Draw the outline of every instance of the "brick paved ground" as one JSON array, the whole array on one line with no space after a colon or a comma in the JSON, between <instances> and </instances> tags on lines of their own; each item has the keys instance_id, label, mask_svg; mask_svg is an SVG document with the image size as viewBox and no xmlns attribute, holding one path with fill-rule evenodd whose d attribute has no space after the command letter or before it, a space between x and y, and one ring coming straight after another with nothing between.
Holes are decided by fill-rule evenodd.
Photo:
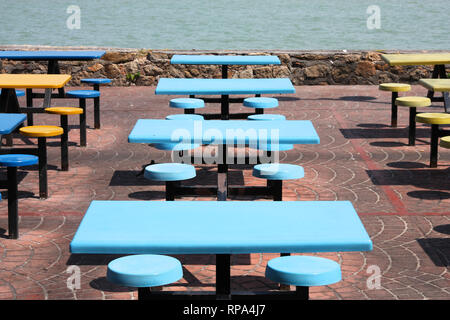
<instances>
[{"instance_id":1,"label":"brick paved ground","mask_svg":"<svg viewBox=\"0 0 450 320\"><path fill-rule=\"evenodd\" d=\"M311 299L450 299L450 150L441 149L438 169L428 169L429 127L418 125L416 147L407 147L407 110L400 109L400 125L398 129L390 128L390 93L377 91L376 86L305 86L296 88L297 94L279 96L281 107L275 111L286 115L288 119L311 119L321 138L321 145L296 146L294 150L280 153L281 161L299 164L305 167L305 179L284 183L284 200L349 200L353 203L374 243L374 251L366 253L341 253L319 254L342 263L343 279L339 284L311 289ZM73 129L70 133L70 172L60 172L58 139L49 142L49 199L38 200L38 181L36 167L20 172L20 240L6 239L7 217L6 201L0 202L0 265L0 299L135 299L137 294L133 289L114 286L105 280L106 263L115 257L109 256L70 255L69 244L85 211L92 200L162 200L164 187L136 176L142 165L154 160L167 162L170 154L146 146L127 143L127 137L137 118L161 118L174 111L167 107L169 96L154 96L154 87L102 88L102 130L93 130L92 111L88 115L88 145L85 149L78 146L77 118L69 119ZM265 263L275 255L253 254L233 256L232 283L233 289L270 290L276 287L264 277ZM184 278L166 290L214 290L214 256L179 256L185 267ZM81 268L81 289L72 291L67 288L67 268L74 264ZM258 184L264 182L251 177L251 171L233 170L230 176L235 183ZM382 274L380 289L370 289L370 266L377 266ZM198 176L202 183L214 183L214 169L203 166ZM59 124L58 116L36 115L36 124ZM35 147L36 141L16 138L14 144ZM54 105L76 105L76 100L57 100ZM425 95L425 89L415 86L410 94ZM231 112L246 112L244 108L232 104ZM208 112L218 112L219 106L208 105ZM435 104L429 111L440 112L442 107ZM6 179L5 171L0 171L0 179ZM7 197L6 189L1 189L3 198Z\"/></svg>"}]
</instances>

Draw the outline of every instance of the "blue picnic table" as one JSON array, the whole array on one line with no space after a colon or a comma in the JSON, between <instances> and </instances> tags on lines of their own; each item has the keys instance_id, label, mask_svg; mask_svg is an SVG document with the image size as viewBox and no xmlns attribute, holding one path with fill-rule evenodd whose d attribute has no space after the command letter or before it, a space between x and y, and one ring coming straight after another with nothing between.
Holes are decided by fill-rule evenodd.
<instances>
[{"instance_id":1,"label":"blue picnic table","mask_svg":"<svg viewBox=\"0 0 450 320\"><path fill-rule=\"evenodd\" d=\"M227 202L205 201L180 201L170 202L148 201L92 201L77 230L70 244L70 252L76 254L216 254L216 295L230 295L230 258L231 254L274 253L286 252L291 253L365 251L372 251L372 242L350 201L298 201L276 202L239 201Z\"/></svg>"},{"instance_id":2,"label":"blue picnic table","mask_svg":"<svg viewBox=\"0 0 450 320\"><path fill-rule=\"evenodd\" d=\"M158 82L155 92L156 95L188 95L192 96L199 95L221 95L220 101L221 105L221 119L225 120L229 119L229 111L230 95L235 95L288 94L295 93L295 89L290 79L286 78L260 79L191 79L169 78L161 78Z\"/></svg>"},{"instance_id":3,"label":"blue picnic table","mask_svg":"<svg viewBox=\"0 0 450 320\"><path fill-rule=\"evenodd\" d=\"M1 146L1 141L2 135L8 135L10 134L21 125L22 125L25 120L26 120L26 115L24 114L10 113L0 113L0 148ZM12 146L12 141L10 138L7 144Z\"/></svg>"},{"instance_id":4,"label":"blue picnic table","mask_svg":"<svg viewBox=\"0 0 450 320\"><path fill-rule=\"evenodd\" d=\"M24 114L10 113L0 113L0 136L12 133L15 129L19 127L26 119L26 115Z\"/></svg>"},{"instance_id":5,"label":"blue picnic table","mask_svg":"<svg viewBox=\"0 0 450 320\"><path fill-rule=\"evenodd\" d=\"M103 50L70 50L68 51L58 50L26 51L12 50L7 50L3 51L0 51L0 59L14 60L17 61L47 61L48 66L47 73L50 74L60 74L59 61L87 61L99 59L107 52ZM26 93L27 107L33 108L33 99L38 98L45 98L44 93L33 93L33 88L27 88ZM64 87L58 89L58 94L51 94L51 98L65 98ZM28 113L28 125L33 125L33 113Z\"/></svg>"},{"instance_id":6,"label":"blue picnic table","mask_svg":"<svg viewBox=\"0 0 450 320\"><path fill-rule=\"evenodd\" d=\"M195 163L218 164L217 188L195 188L191 190L178 188L178 192L184 192L183 195L198 195L199 191L205 194L216 194L219 200L227 200L228 192L237 192L241 194L247 192L257 192L255 188L247 187L235 187L233 191L228 186L228 181L227 177L230 164L252 164L270 162L271 155L261 158L260 154L253 158L243 159L228 155L228 147L242 147L249 146L256 150L260 145L309 144L320 144L320 139L311 121L307 120L284 120L262 121L235 120L231 121L223 120L171 120L149 119L139 119L128 136L128 143L144 143L148 144L159 143L175 143L199 145L203 144L219 146L218 151L212 159L206 159L200 148L193 151L187 160L184 155L179 161Z\"/></svg>"},{"instance_id":7,"label":"blue picnic table","mask_svg":"<svg viewBox=\"0 0 450 320\"><path fill-rule=\"evenodd\" d=\"M201 65L222 65L222 78L224 79L228 78L228 65L280 65L281 63L277 56L263 55L206 55L173 55L171 59L171 64Z\"/></svg>"}]
</instances>

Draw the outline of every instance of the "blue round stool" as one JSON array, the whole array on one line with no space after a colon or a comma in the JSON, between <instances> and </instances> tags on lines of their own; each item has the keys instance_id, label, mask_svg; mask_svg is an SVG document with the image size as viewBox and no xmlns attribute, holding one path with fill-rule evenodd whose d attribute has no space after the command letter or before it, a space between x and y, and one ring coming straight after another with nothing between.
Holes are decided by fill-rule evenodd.
<instances>
[{"instance_id":1,"label":"blue round stool","mask_svg":"<svg viewBox=\"0 0 450 320\"><path fill-rule=\"evenodd\" d=\"M66 94L69 98L70 97L82 99L96 98L100 96L100 92L96 90L73 90L66 92Z\"/></svg>"},{"instance_id":2,"label":"blue round stool","mask_svg":"<svg viewBox=\"0 0 450 320\"><path fill-rule=\"evenodd\" d=\"M243 106L246 107L250 108L254 108L256 114L263 114L265 109L278 107L278 101L276 98L262 97L253 97L249 98L245 98L243 102Z\"/></svg>"},{"instance_id":3,"label":"blue round stool","mask_svg":"<svg viewBox=\"0 0 450 320\"><path fill-rule=\"evenodd\" d=\"M80 114L80 124L82 119L86 117L86 99L93 99L94 103L94 128L99 130L100 126L100 90L72 90L67 92L66 91L66 96L70 98L75 98L79 99L79 107L83 109L83 114ZM80 130L80 143L82 146L86 146L86 131L84 127L84 130Z\"/></svg>"},{"instance_id":4,"label":"blue round stool","mask_svg":"<svg viewBox=\"0 0 450 320\"><path fill-rule=\"evenodd\" d=\"M188 164L178 163L161 163L159 164L153 164L146 167L144 173L144 177L150 180L160 181L164 181L166 185L166 201L172 201L175 199L177 182L190 179L196 177L196 171L194 166Z\"/></svg>"},{"instance_id":5,"label":"blue round stool","mask_svg":"<svg viewBox=\"0 0 450 320\"><path fill-rule=\"evenodd\" d=\"M17 167L33 165L37 164L39 159L37 156L26 154L4 154L0 156L0 166L4 166L7 167L8 195L8 223L9 237L13 239L17 239L19 234L18 229L18 190L17 171Z\"/></svg>"},{"instance_id":6,"label":"blue round stool","mask_svg":"<svg viewBox=\"0 0 450 320\"><path fill-rule=\"evenodd\" d=\"M284 115L276 114L252 114L254 115L250 115L246 118L249 120L260 120L265 121L282 120L286 120L286 118Z\"/></svg>"},{"instance_id":7,"label":"blue round stool","mask_svg":"<svg viewBox=\"0 0 450 320\"><path fill-rule=\"evenodd\" d=\"M264 179L273 180L284 180L299 179L304 177L304 171L303 167L296 165L292 164L274 163L267 163L265 164L259 164L254 166L253 171L253 176Z\"/></svg>"},{"instance_id":8,"label":"blue round stool","mask_svg":"<svg viewBox=\"0 0 450 320\"><path fill-rule=\"evenodd\" d=\"M198 121L204 120L204 117L202 115L196 114L171 114L173 115L169 115L164 119L169 120L200 120Z\"/></svg>"},{"instance_id":9,"label":"blue round stool","mask_svg":"<svg viewBox=\"0 0 450 320\"><path fill-rule=\"evenodd\" d=\"M265 276L269 279L275 282L287 285L294 285L298 294L305 299L309 299L309 287L314 286L318 286L329 285L338 282L342 279L340 265L336 262L332 260L324 258L311 256L299 256L286 256L275 258L269 261L266 267Z\"/></svg>"},{"instance_id":10,"label":"blue round stool","mask_svg":"<svg viewBox=\"0 0 450 320\"><path fill-rule=\"evenodd\" d=\"M112 261L108 264L107 273L107 279L112 282L122 286L133 287L138 287L138 299L142 301L150 292L150 288L169 284L180 280L183 276L182 266L179 260L170 256L149 254L143 254L139 255L132 255L119 258Z\"/></svg>"},{"instance_id":11,"label":"blue round stool","mask_svg":"<svg viewBox=\"0 0 450 320\"><path fill-rule=\"evenodd\" d=\"M258 121L269 121L282 120L286 120L285 116L284 115L274 114L254 114L256 115L252 115L248 116L247 120ZM276 145L268 144L258 144L257 149L273 152L271 151L286 151L291 150L295 147L291 144L280 144ZM247 98L250 99L257 99L255 98Z\"/></svg>"},{"instance_id":12,"label":"blue round stool","mask_svg":"<svg viewBox=\"0 0 450 320\"><path fill-rule=\"evenodd\" d=\"M182 109L184 110L184 114L194 114L196 109L204 108L205 105L203 100L202 99L194 98L176 98L170 100L169 106L173 108L177 108Z\"/></svg>"},{"instance_id":13,"label":"blue round stool","mask_svg":"<svg viewBox=\"0 0 450 320\"><path fill-rule=\"evenodd\" d=\"M96 86L94 85L99 85L111 83L111 79L105 78L84 78L86 79L81 79L81 82L84 83L90 84ZM95 87L94 90L96 90L98 91Z\"/></svg>"}]
</instances>

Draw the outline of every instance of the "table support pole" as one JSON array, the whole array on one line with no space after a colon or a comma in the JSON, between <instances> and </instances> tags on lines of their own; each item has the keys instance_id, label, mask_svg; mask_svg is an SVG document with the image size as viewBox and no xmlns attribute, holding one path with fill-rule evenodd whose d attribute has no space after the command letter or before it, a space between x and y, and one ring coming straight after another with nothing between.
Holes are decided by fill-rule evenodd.
<instances>
[{"instance_id":1,"label":"table support pole","mask_svg":"<svg viewBox=\"0 0 450 320\"><path fill-rule=\"evenodd\" d=\"M221 98L221 120L229 120L229 95L222 95Z\"/></svg>"},{"instance_id":2,"label":"table support pole","mask_svg":"<svg viewBox=\"0 0 450 320\"><path fill-rule=\"evenodd\" d=\"M9 237L12 239L18 239L18 201L17 178L17 167L7 167L8 187L8 221Z\"/></svg>"},{"instance_id":3,"label":"table support pole","mask_svg":"<svg viewBox=\"0 0 450 320\"><path fill-rule=\"evenodd\" d=\"M49 60L48 63L48 74L60 74L60 71L59 64L58 60ZM64 87L62 87L58 89L58 92L60 97L64 97L65 96Z\"/></svg>"},{"instance_id":4,"label":"table support pole","mask_svg":"<svg viewBox=\"0 0 450 320\"><path fill-rule=\"evenodd\" d=\"M27 88L29 89L26 89L26 100L27 108L33 108L33 93L31 88ZM29 126L33 126L34 121L33 119L33 115L30 111L30 113L27 113L27 125Z\"/></svg>"},{"instance_id":5,"label":"table support pole","mask_svg":"<svg viewBox=\"0 0 450 320\"><path fill-rule=\"evenodd\" d=\"M43 105L43 108L51 107L51 101L52 93L52 89L47 89L49 88L45 89L45 93Z\"/></svg>"},{"instance_id":6,"label":"table support pole","mask_svg":"<svg viewBox=\"0 0 450 320\"><path fill-rule=\"evenodd\" d=\"M38 140L38 153L39 161L38 165L39 177L39 190L40 198L45 200L48 196L48 192L47 171L47 159L46 142L46 138L44 137L39 137Z\"/></svg>"},{"instance_id":7,"label":"table support pole","mask_svg":"<svg viewBox=\"0 0 450 320\"><path fill-rule=\"evenodd\" d=\"M392 92L391 99L391 127L397 128L398 116L398 108L396 104L395 105L396 100L398 97L398 92Z\"/></svg>"},{"instance_id":8,"label":"table support pole","mask_svg":"<svg viewBox=\"0 0 450 320\"><path fill-rule=\"evenodd\" d=\"M409 111L410 111L409 118L409 125L408 144L409 146L413 146L415 145L416 135L416 124L415 119L417 112L415 107L411 107Z\"/></svg>"},{"instance_id":9,"label":"table support pole","mask_svg":"<svg viewBox=\"0 0 450 320\"><path fill-rule=\"evenodd\" d=\"M444 79L448 78L447 77L445 66L446 65L435 65L432 74L432 78L435 79L439 78ZM434 98L434 91L430 90L428 90L427 97L431 99L431 101L441 101L440 98ZM447 108L446 111L447 113Z\"/></svg>"},{"instance_id":10,"label":"table support pole","mask_svg":"<svg viewBox=\"0 0 450 320\"><path fill-rule=\"evenodd\" d=\"M216 254L216 298L222 300L228 300L231 298L230 281L231 254Z\"/></svg>"},{"instance_id":11,"label":"table support pole","mask_svg":"<svg viewBox=\"0 0 450 320\"><path fill-rule=\"evenodd\" d=\"M303 286L296 286L296 296L297 296L299 300L309 300L309 287Z\"/></svg>"},{"instance_id":12,"label":"table support pole","mask_svg":"<svg viewBox=\"0 0 450 320\"><path fill-rule=\"evenodd\" d=\"M80 98L79 101L79 107L83 109L83 113L79 115L80 125L80 146L85 147L87 144L86 122L86 99L84 98Z\"/></svg>"},{"instance_id":13,"label":"table support pole","mask_svg":"<svg viewBox=\"0 0 450 320\"><path fill-rule=\"evenodd\" d=\"M61 127L63 128L63 133L61 136L61 170L63 171L67 171L69 170L69 166L68 145L68 133L69 129L68 124L68 116L66 115L61 115L60 118Z\"/></svg>"},{"instance_id":14,"label":"table support pole","mask_svg":"<svg viewBox=\"0 0 450 320\"><path fill-rule=\"evenodd\" d=\"M225 201L227 200L228 192L228 184L227 177L228 173L227 156L227 146L225 145L219 145L219 152L223 153L222 154L221 159L222 162L218 164L217 185L217 201Z\"/></svg>"},{"instance_id":15,"label":"table support pole","mask_svg":"<svg viewBox=\"0 0 450 320\"><path fill-rule=\"evenodd\" d=\"M20 108L15 89L7 88L3 88L1 93L0 102L0 112L5 113L21 113Z\"/></svg>"},{"instance_id":16,"label":"table support pole","mask_svg":"<svg viewBox=\"0 0 450 320\"><path fill-rule=\"evenodd\" d=\"M222 79L227 79L228 77L228 65L222 65Z\"/></svg>"},{"instance_id":17,"label":"table support pole","mask_svg":"<svg viewBox=\"0 0 450 320\"><path fill-rule=\"evenodd\" d=\"M439 134L439 125L437 125L433 124L431 128L431 133L430 160L430 167L432 168L436 168L437 166L438 158L438 154Z\"/></svg>"}]
</instances>

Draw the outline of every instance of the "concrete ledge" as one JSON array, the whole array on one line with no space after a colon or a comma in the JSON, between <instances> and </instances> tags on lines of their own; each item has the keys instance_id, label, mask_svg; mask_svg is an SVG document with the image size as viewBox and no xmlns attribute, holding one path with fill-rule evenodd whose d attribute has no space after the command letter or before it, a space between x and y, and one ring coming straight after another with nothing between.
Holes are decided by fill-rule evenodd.
<instances>
[{"instance_id":1,"label":"concrete ledge","mask_svg":"<svg viewBox=\"0 0 450 320\"><path fill-rule=\"evenodd\" d=\"M61 72L71 74L73 78L69 85L80 85L80 79L90 77L107 77L113 80L112 85L119 86L141 85L146 86L156 85L160 77L190 78L221 78L221 71L220 66L197 65L170 65L170 59L173 54L207 54L254 55L258 54L277 55L283 64L275 66L230 66L229 71L229 78L260 78L287 77L291 79L294 85L340 85L377 84L385 82L402 82L414 84L421 78L431 77L432 66L401 66L391 67L381 60L380 55L384 53L443 52L441 51L401 51L395 50L373 51L356 51L334 50L314 51L292 50L270 50L266 51L256 50L227 51L222 50L212 51L198 50L162 50L119 48L89 47L62 47L19 45L0 46L0 50L85 50L100 49L108 51L102 59L86 62L60 62ZM47 68L45 64L40 62L8 61L2 60L0 64L0 72L7 73L45 73Z\"/></svg>"}]
</instances>

